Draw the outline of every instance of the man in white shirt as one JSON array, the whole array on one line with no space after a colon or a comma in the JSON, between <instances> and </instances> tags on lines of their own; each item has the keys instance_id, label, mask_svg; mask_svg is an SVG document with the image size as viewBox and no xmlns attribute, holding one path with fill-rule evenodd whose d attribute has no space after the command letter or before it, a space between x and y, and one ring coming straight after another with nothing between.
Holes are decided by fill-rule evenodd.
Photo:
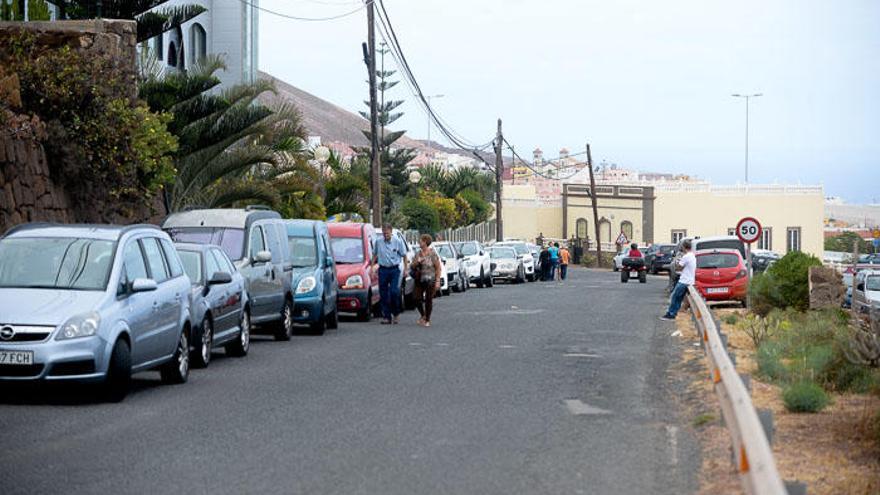
<instances>
[{"instance_id":1,"label":"man in white shirt","mask_svg":"<svg viewBox=\"0 0 880 495\"><path fill-rule=\"evenodd\" d=\"M674 320L688 291L688 287L695 283L696 261L695 254L691 251L692 245L690 240L685 240L682 244L682 248L685 253L677 263L681 270L680 277L672 293L669 306L666 313L660 318L663 320Z\"/></svg>"}]
</instances>

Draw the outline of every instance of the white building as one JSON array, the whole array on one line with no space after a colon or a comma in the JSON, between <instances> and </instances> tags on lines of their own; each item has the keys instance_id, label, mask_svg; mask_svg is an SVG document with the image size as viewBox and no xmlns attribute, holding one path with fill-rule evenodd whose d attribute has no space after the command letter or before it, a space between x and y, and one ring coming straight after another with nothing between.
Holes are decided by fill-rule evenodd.
<instances>
[{"instance_id":1,"label":"white building","mask_svg":"<svg viewBox=\"0 0 880 495\"><path fill-rule=\"evenodd\" d=\"M216 73L224 88L238 84L256 81L258 66L258 0L250 0L246 2L239 0L171 0L156 9L160 10L185 5L201 5L208 10L182 25L184 53L182 66L190 68L208 54L217 54L223 56L227 69ZM149 41L149 45L167 69L180 68L181 62L176 54L181 41L175 31L169 31Z\"/></svg>"}]
</instances>

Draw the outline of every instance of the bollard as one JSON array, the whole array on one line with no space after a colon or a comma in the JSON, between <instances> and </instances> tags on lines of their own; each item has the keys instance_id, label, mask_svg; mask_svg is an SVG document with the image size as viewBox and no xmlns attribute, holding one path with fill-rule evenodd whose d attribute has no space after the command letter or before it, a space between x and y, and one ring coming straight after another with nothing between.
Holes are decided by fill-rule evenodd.
<instances>
[{"instance_id":1,"label":"bollard","mask_svg":"<svg viewBox=\"0 0 880 495\"><path fill-rule=\"evenodd\" d=\"M796 481L786 481L784 482L786 490L789 495L807 495L807 488L806 483L795 480Z\"/></svg>"},{"instance_id":2,"label":"bollard","mask_svg":"<svg viewBox=\"0 0 880 495\"><path fill-rule=\"evenodd\" d=\"M763 428L768 441L768 443L772 445L775 431L773 419L773 414L772 410L768 409L757 409L756 411Z\"/></svg>"},{"instance_id":3,"label":"bollard","mask_svg":"<svg viewBox=\"0 0 880 495\"><path fill-rule=\"evenodd\" d=\"M739 375L741 380L745 386L750 395L752 391L751 386L751 379L750 374L744 373L740 373Z\"/></svg>"}]
</instances>

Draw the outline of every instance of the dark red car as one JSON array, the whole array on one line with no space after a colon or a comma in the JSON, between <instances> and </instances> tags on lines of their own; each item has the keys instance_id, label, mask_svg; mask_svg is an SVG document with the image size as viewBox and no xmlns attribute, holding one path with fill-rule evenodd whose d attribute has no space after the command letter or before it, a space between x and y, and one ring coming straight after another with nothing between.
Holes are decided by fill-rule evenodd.
<instances>
[{"instance_id":1,"label":"dark red car","mask_svg":"<svg viewBox=\"0 0 880 495\"><path fill-rule=\"evenodd\" d=\"M715 249L696 252L697 267L696 272L696 287L704 298L708 301L740 301L744 306L747 298L748 282L745 264L739 251L735 249Z\"/></svg>"},{"instance_id":2,"label":"dark red car","mask_svg":"<svg viewBox=\"0 0 880 495\"><path fill-rule=\"evenodd\" d=\"M372 310L379 302L378 277L375 267L371 264L372 252L371 240L374 235L374 226L364 223L328 223L339 288L338 293L337 311L356 314L361 321L368 321L372 316Z\"/></svg>"}]
</instances>

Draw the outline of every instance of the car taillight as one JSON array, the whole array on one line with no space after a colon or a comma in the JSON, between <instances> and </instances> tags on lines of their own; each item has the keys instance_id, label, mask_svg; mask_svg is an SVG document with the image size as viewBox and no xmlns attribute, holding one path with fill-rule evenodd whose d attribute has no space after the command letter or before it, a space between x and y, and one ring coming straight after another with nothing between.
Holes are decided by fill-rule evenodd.
<instances>
[{"instance_id":1,"label":"car taillight","mask_svg":"<svg viewBox=\"0 0 880 495\"><path fill-rule=\"evenodd\" d=\"M743 278L747 276L747 273L745 269L741 270L737 273L736 278L737 279Z\"/></svg>"}]
</instances>

